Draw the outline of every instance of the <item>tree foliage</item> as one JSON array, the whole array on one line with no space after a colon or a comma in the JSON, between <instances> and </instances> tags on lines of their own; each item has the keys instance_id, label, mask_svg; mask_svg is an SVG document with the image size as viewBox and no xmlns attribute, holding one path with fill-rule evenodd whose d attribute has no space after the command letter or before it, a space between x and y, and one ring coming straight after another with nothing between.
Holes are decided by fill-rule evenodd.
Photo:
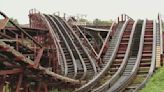
<instances>
[{"instance_id":1,"label":"tree foliage","mask_svg":"<svg viewBox=\"0 0 164 92\"><path fill-rule=\"evenodd\" d=\"M85 22L87 24L91 24L93 23L88 20L83 18L81 18L80 17L79 22Z\"/></svg>"},{"instance_id":2,"label":"tree foliage","mask_svg":"<svg viewBox=\"0 0 164 92\"><path fill-rule=\"evenodd\" d=\"M112 22L112 20L107 21L101 20L97 18L93 20L93 24L96 25L110 25Z\"/></svg>"},{"instance_id":3,"label":"tree foliage","mask_svg":"<svg viewBox=\"0 0 164 92\"><path fill-rule=\"evenodd\" d=\"M92 21L90 21L86 19L81 18L80 20L79 18L79 22L85 22L87 24L102 25L112 25L110 24L114 21L110 20L102 20L97 18Z\"/></svg>"},{"instance_id":4,"label":"tree foliage","mask_svg":"<svg viewBox=\"0 0 164 92\"><path fill-rule=\"evenodd\" d=\"M15 23L15 24L19 24L18 20L13 18L11 18L9 19ZM8 21L7 26L14 26L9 22Z\"/></svg>"}]
</instances>

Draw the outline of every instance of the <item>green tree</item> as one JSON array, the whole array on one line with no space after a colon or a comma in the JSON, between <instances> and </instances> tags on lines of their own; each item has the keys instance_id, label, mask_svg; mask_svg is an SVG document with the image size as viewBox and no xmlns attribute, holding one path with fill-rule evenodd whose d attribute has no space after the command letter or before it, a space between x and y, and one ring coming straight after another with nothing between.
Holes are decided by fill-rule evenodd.
<instances>
[{"instance_id":1,"label":"green tree","mask_svg":"<svg viewBox=\"0 0 164 92\"><path fill-rule=\"evenodd\" d=\"M91 24L91 21L90 21L86 19L82 18L78 20L80 21L78 22L85 22L87 24Z\"/></svg>"},{"instance_id":2,"label":"green tree","mask_svg":"<svg viewBox=\"0 0 164 92\"><path fill-rule=\"evenodd\" d=\"M9 19L15 23L15 24L19 24L18 20L13 18L11 18ZM8 21L7 26L14 26L9 22Z\"/></svg>"},{"instance_id":3,"label":"green tree","mask_svg":"<svg viewBox=\"0 0 164 92\"><path fill-rule=\"evenodd\" d=\"M88 20L86 19L81 18L80 20L79 18L79 22L88 22Z\"/></svg>"},{"instance_id":4,"label":"green tree","mask_svg":"<svg viewBox=\"0 0 164 92\"><path fill-rule=\"evenodd\" d=\"M94 20L93 19L93 24L96 25L97 25L101 24L101 20L97 18Z\"/></svg>"},{"instance_id":5,"label":"green tree","mask_svg":"<svg viewBox=\"0 0 164 92\"><path fill-rule=\"evenodd\" d=\"M107 21L109 20L107 20L103 21L97 18L93 20L93 24L96 25L110 25L112 22L112 20Z\"/></svg>"}]
</instances>

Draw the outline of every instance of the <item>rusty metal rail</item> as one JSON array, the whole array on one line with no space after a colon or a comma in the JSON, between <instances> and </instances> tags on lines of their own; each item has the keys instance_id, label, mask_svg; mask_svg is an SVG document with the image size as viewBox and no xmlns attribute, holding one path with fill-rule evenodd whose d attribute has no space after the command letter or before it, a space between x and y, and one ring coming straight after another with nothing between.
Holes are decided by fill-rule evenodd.
<instances>
[{"instance_id":1,"label":"rusty metal rail","mask_svg":"<svg viewBox=\"0 0 164 92\"><path fill-rule=\"evenodd\" d=\"M35 20L39 19L40 24L44 26L43 28L48 28L46 32L38 28L31 31L27 31L23 28L16 24L12 21L1 11L0 14L4 19L0 20L0 85L0 92L10 90L16 92L39 92L43 91L48 92L53 90L54 88L60 91L64 89L70 89L75 92L102 92L107 91L111 92L130 91L137 91L143 87L147 81L152 75L155 69L156 47L156 36L159 36L160 40L160 46L161 50L160 54L163 55L162 26L162 21L159 16L159 35L156 34L156 21L148 20L143 21L137 25L138 21L134 21L132 18L125 14L121 16L121 22L119 18L118 19L119 23L113 22L106 36L105 40L99 53L98 54L89 41L86 36L78 26L74 25L77 30L73 30L67 22L59 16L36 13ZM9 21L14 27L5 27ZM37 21L31 19L30 21L35 22ZM38 30L34 34L31 32ZM40 25L33 25L38 27ZM71 17L71 21L74 21ZM114 29L116 26L116 30Z\"/></svg>"},{"instance_id":2,"label":"rusty metal rail","mask_svg":"<svg viewBox=\"0 0 164 92\"><path fill-rule=\"evenodd\" d=\"M46 16L45 16L42 14L41 14L43 22L44 20L45 22L46 23L49 30L51 36L53 40L54 45L55 45L57 57L57 60L61 67L61 74L65 76L67 76L68 72L68 68L65 55L64 56L64 52L61 45L59 41L59 36L58 38L56 34L55 36L55 31L49 22L47 18L46 20Z\"/></svg>"},{"instance_id":3,"label":"rusty metal rail","mask_svg":"<svg viewBox=\"0 0 164 92\"><path fill-rule=\"evenodd\" d=\"M153 73L153 72L155 68L155 53L156 43L155 45L156 37L156 32L155 34L156 26L155 28L156 23L150 20L146 20L144 24L145 24L145 27L143 27L142 35L145 35L140 37L142 37L142 38L140 46L140 53L143 53L138 55L142 56L140 57L142 58L138 58L137 61L138 63L134 66L137 67L133 69L133 73L128 80L128 81L124 82L126 83L126 85L122 86L122 90L126 91L131 90L135 92L142 88ZM150 57L149 55L150 53Z\"/></svg>"},{"instance_id":4,"label":"rusty metal rail","mask_svg":"<svg viewBox=\"0 0 164 92\"><path fill-rule=\"evenodd\" d=\"M97 60L100 60L99 62L101 62L101 58L101 57L104 51L105 53L108 48L109 44L109 42L111 35L112 30L115 23L116 22L113 22L109 30L109 32L108 32L104 42L103 43L102 47L101 47L100 51L97 56Z\"/></svg>"},{"instance_id":5,"label":"rusty metal rail","mask_svg":"<svg viewBox=\"0 0 164 92\"><path fill-rule=\"evenodd\" d=\"M129 31L130 31L132 32L128 35L124 35L123 37L129 38L129 42L127 44L127 50L125 51L125 55L123 59L121 64L120 65L119 69L117 70L115 74L114 74L106 81L105 82L105 83L101 85L97 88L92 91L97 92L101 92L105 91L111 87L112 87L112 84L113 86L115 82L120 78L122 73L125 68L128 61L128 59L130 55L129 53L130 53L131 48L133 39L132 39L134 36L135 29L138 21L135 21L133 25ZM126 46L124 45L126 44L120 43L121 46L120 45L120 49L121 47L122 46ZM113 61L113 63L119 64L117 62Z\"/></svg>"},{"instance_id":6,"label":"rusty metal rail","mask_svg":"<svg viewBox=\"0 0 164 92\"><path fill-rule=\"evenodd\" d=\"M58 27L56 23L50 16L46 16L50 23L51 23L51 27L52 25L55 29L56 26L56 30L58 34L59 40L61 44L63 51L65 51L65 54L64 52L66 59L67 65L68 69L67 67L68 71L67 69L68 73L67 76L74 78L76 77L77 73L77 67L76 63L75 58L71 49L71 48L68 43L66 39L62 33L60 28Z\"/></svg>"},{"instance_id":7,"label":"rusty metal rail","mask_svg":"<svg viewBox=\"0 0 164 92\"><path fill-rule=\"evenodd\" d=\"M104 68L102 68L102 69L98 74L97 76L96 76L91 80L87 83L83 85L83 86L76 90L76 92L80 92L87 91L91 90L101 79L102 77L103 79L103 77L107 72L108 71L113 60L115 56L119 46L119 42L120 44L121 39L117 39L120 40L115 43L117 44L116 47L112 50L114 50L112 54L110 59L109 60L106 64ZM128 22L125 22L122 28L120 28L122 29L118 31L120 31L119 36L120 37L122 37L123 33L124 30Z\"/></svg>"},{"instance_id":8,"label":"rusty metal rail","mask_svg":"<svg viewBox=\"0 0 164 92\"><path fill-rule=\"evenodd\" d=\"M79 27L79 26L75 24L74 26L78 29L73 31L75 31L81 34L82 38L84 38L85 44L84 42L84 46L86 44L89 50L90 48L91 51L91 56L93 53L94 58L97 58L98 56L98 54L88 40L82 31ZM74 17L69 18L73 21L74 21L76 20L72 18ZM72 30L73 30L73 29L72 28Z\"/></svg>"},{"instance_id":9,"label":"rusty metal rail","mask_svg":"<svg viewBox=\"0 0 164 92\"><path fill-rule=\"evenodd\" d=\"M94 60L92 57L91 59L91 57L85 48L80 40L80 38L75 34L71 28L71 26L70 28L68 24L67 26L67 23L59 17L56 16L56 18L59 18L57 19L61 21L61 24L63 24L63 28L64 26L69 35L73 35L71 37L75 44L77 46L80 53L82 57L83 61L82 63L86 66L87 71L87 75L89 76L93 76L97 74L97 68L96 70L97 64Z\"/></svg>"}]
</instances>

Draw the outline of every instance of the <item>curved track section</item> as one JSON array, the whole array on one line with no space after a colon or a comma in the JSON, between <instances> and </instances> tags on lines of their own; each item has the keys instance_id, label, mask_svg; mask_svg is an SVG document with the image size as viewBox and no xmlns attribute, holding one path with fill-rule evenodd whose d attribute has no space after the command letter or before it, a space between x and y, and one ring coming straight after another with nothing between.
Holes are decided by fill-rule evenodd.
<instances>
[{"instance_id":1,"label":"curved track section","mask_svg":"<svg viewBox=\"0 0 164 92\"><path fill-rule=\"evenodd\" d=\"M105 65L104 63L104 68L102 68L102 69L98 75L87 83L80 88L75 91L77 92L81 92L88 91L94 87L101 79L107 72L109 70L111 63L114 58L114 57L116 54L116 52L117 50L121 39L116 39L116 42L114 39L113 42L114 40L113 44L116 44L115 48L117 48L112 50L114 50L112 56L111 54L111 58L106 59L110 61L108 63L106 60L106 67ZM120 26L116 32L116 34L120 34L114 37L117 38L122 37L123 33L124 30L128 22L128 21L124 23L123 27ZM108 49L111 50L113 49ZM112 53L111 51L110 53ZM113 47L114 49L114 46ZM109 56L109 53L108 54Z\"/></svg>"},{"instance_id":2,"label":"curved track section","mask_svg":"<svg viewBox=\"0 0 164 92\"><path fill-rule=\"evenodd\" d=\"M60 26L60 28L58 27L56 22L53 20L51 16L45 15L48 20L51 24L52 27L53 25L54 31L56 27L56 33L58 33L59 40L64 53L66 59L67 65L68 69L67 67L68 71L67 69L68 72L67 75L69 77L76 78L77 74L77 65L76 60L74 56L75 53L71 50L72 49L70 48L74 49L73 45L71 48L70 45L71 44L70 40L68 43L68 40L70 38L66 38L61 31L62 30ZM70 42L70 44L68 44L69 42ZM77 52L76 54L78 55ZM55 33L54 35L56 35Z\"/></svg>"},{"instance_id":3,"label":"curved track section","mask_svg":"<svg viewBox=\"0 0 164 92\"><path fill-rule=\"evenodd\" d=\"M38 15L40 20L41 18L49 30L49 34L46 30L46 36L43 37L44 33L40 33L34 32L34 34L24 30L8 18L4 13L0 12L4 19L0 20L0 63L0 91L4 91L2 89L8 90L9 89L13 91L20 92L34 92L32 91L38 92L43 91L48 92L48 90L53 90L54 88L60 91L70 89L69 91L82 92L135 92L142 88L150 77L151 77L155 69L155 66L160 66L160 58L163 52L162 43L162 27L160 18L158 24L156 21L148 20L139 20L135 21L130 19L120 22L117 25L114 21L107 35L99 54L96 53L96 52L86 37L77 25L76 28L78 30L73 30L67 23L65 20L57 16L42 14ZM4 28L9 21L13 26L16 31L9 29ZM45 38L51 35L50 39ZM58 64L61 68L59 70ZM117 27L115 30L115 25Z\"/></svg>"},{"instance_id":4,"label":"curved track section","mask_svg":"<svg viewBox=\"0 0 164 92\"><path fill-rule=\"evenodd\" d=\"M120 49L122 50L119 50L117 53L117 55L121 54L123 55L124 53L124 57L121 58L116 57L112 65L114 66L111 68L118 68L113 74L109 74L111 75L110 78L106 79L105 83L104 83L100 86L92 91L97 92L103 92L110 88L111 87L116 83L119 78L121 78L121 75L123 71L128 63L128 57L130 56L130 52L133 40L135 33L135 31L137 24L138 21L134 22L134 21L130 23L129 23L126 28L124 32L124 34L121 41L119 49ZM127 40L129 42L125 42L125 39L129 39L129 41ZM121 61L123 61L119 63L121 64L117 63L120 58L120 62ZM124 48L126 49L122 49L120 48ZM113 69L109 70L112 72L111 70Z\"/></svg>"},{"instance_id":5,"label":"curved track section","mask_svg":"<svg viewBox=\"0 0 164 92\"><path fill-rule=\"evenodd\" d=\"M140 36L142 27L142 24L138 24L137 23L137 22L136 20L135 26L134 24L131 34L133 34L129 37L131 38L129 42L132 42L130 43L129 43L128 48L126 52L126 56L123 61L125 62L121 64L122 68L121 67L119 73L120 71L120 73L114 76L111 81L110 80L108 86L106 84L106 88L108 87L108 91L111 92L118 92L119 90L120 88L121 90L121 85L126 85L122 83L124 83L124 81L126 81L129 77L130 76L131 76L132 71L134 67L138 52L139 43L140 39L139 40ZM139 30L135 27L138 27L140 27ZM138 25L136 26L136 25L136 24ZM141 25L141 28L140 26Z\"/></svg>"},{"instance_id":6,"label":"curved track section","mask_svg":"<svg viewBox=\"0 0 164 92\"><path fill-rule=\"evenodd\" d=\"M56 34L54 29L49 22L47 18L46 20L46 18L42 13L41 17L42 15L42 20L44 20L47 25L48 28L51 36L53 38L53 42L55 46L57 54L57 59L58 61L61 65L61 75L67 76L68 72L68 69L67 62L70 58L67 57L65 53L69 53L69 50L68 52L67 47L64 47L65 46L67 46L65 45L64 46L62 45L61 45L59 41L58 40L62 39L57 36L59 35L56 35L57 33ZM65 44L64 41L62 44ZM63 47L63 48L62 50L62 46Z\"/></svg>"},{"instance_id":7,"label":"curved track section","mask_svg":"<svg viewBox=\"0 0 164 92\"><path fill-rule=\"evenodd\" d=\"M155 45L156 39L156 31L155 33L156 27L156 23L151 20L146 20L146 23L144 35L142 54L139 66L137 70L137 74L134 77L134 78L128 86L129 87L126 87L124 91L127 92L137 91L138 90L143 87L146 82L150 77L152 75L155 68L155 53L156 43Z\"/></svg>"},{"instance_id":8,"label":"curved track section","mask_svg":"<svg viewBox=\"0 0 164 92\"><path fill-rule=\"evenodd\" d=\"M97 52L95 50L89 41L86 36L79 27L79 26L75 24L74 27L75 25L76 29L71 28L69 28L75 32L73 33L76 33L81 41L82 41L84 45L84 47L85 45L88 50L90 55L94 57L96 59L98 56ZM72 16L71 19L70 17L71 21L76 21ZM68 25L67 22L66 24Z\"/></svg>"},{"instance_id":9,"label":"curved track section","mask_svg":"<svg viewBox=\"0 0 164 92\"><path fill-rule=\"evenodd\" d=\"M96 65L94 61L92 59L88 54L86 50L83 46L81 42L78 38L76 34L70 34L69 31L72 31L65 22L66 21L64 21L60 18L56 16L54 16L44 15L48 17L46 18L49 18L49 22L51 22L52 26L57 29L58 30L56 30L58 34L57 35L63 39L65 40L65 42L69 48L68 51L69 49L72 53L72 59L73 57L75 61L71 64L67 65L69 69L69 66L70 67L74 67L76 68L76 72L75 72L69 75L75 74L73 78L80 79L86 79L88 77L95 76L93 75L97 73L97 71L96 66L94 65ZM68 73L71 72L72 68L71 70L69 70L68 71ZM60 38L59 40L62 42L62 41ZM69 61L72 62L72 60Z\"/></svg>"},{"instance_id":10,"label":"curved track section","mask_svg":"<svg viewBox=\"0 0 164 92\"><path fill-rule=\"evenodd\" d=\"M55 17L58 21L63 27L68 35L70 35L70 37L74 43L77 48L77 49L79 52L79 53L81 56L83 60L82 62L84 66L85 66L87 70L85 75L90 76L95 76L93 75L97 74L97 70L96 67L97 65L95 60L91 58L91 57L88 53L86 49L83 45L79 38L73 31L69 26L70 25L66 25L68 24L62 19L60 17L54 16L54 19Z\"/></svg>"},{"instance_id":11,"label":"curved track section","mask_svg":"<svg viewBox=\"0 0 164 92\"><path fill-rule=\"evenodd\" d=\"M133 29L135 28L134 21L132 21L130 20L127 24L127 25L124 30L121 40L119 46L115 57L111 64L110 68L108 72L109 73L105 75L102 81L102 83L100 83L100 87L107 81L111 79L114 74L118 71L120 67L123 62L126 62L126 60L124 60L125 56L126 58L128 53L125 52L129 49L131 48L128 48L128 44L132 44L131 43L130 39L131 40L133 36L134 30L132 32L132 27Z\"/></svg>"},{"instance_id":12,"label":"curved track section","mask_svg":"<svg viewBox=\"0 0 164 92\"><path fill-rule=\"evenodd\" d=\"M109 47L109 43L110 43L112 37L111 37L114 33L116 30L116 25L119 25L117 24L114 22L113 22L108 32L106 37L100 50L97 57L98 63L102 63L102 60ZM121 25L120 23L119 27Z\"/></svg>"},{"instance_id":13,"label":"curved track section","mask_svg":"<svg viewBox=\"0 0 164 92\"><path fill-rule=\"evenodd\" d=\"M112 38L107 50L104 56L103 55L103 59L102 62L104 63L100 64L101 69L103 69L109 61L112 55L113 52L114 54L114 50L116 46L117 48L117 43L120 42L120 39L118 39L122 37L122 30L123 32L128 22L123 23L125 22L120 22L118 25L118 26L114 35L113 38Z\"/></svg>"}]
</instances>

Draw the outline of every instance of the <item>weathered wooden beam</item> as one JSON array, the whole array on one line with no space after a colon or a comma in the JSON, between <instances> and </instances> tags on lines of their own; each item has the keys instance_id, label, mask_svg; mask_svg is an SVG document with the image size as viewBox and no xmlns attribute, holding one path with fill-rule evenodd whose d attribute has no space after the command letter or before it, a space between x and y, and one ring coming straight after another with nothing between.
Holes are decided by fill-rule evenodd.
<instances>
[{"instance_id":1,"label":"weathered wooden beam","mask_svg":"<svg viewBox=\"0 0 164 92\"><path fill-rule=\"evenodd\" d=\"M9 70L0 70L0 75L4 75L13 74L17 74L23 72L23 69L19 68L15 69Z\"/></svg>"}]
</instances>

